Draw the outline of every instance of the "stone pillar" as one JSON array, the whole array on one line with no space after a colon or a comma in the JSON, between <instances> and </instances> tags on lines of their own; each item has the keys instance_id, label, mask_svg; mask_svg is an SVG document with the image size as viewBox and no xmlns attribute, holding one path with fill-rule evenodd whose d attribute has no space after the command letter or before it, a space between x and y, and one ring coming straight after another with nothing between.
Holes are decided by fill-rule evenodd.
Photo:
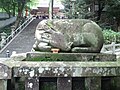
<instances>
[{"instance_id":1,"label":"stone pillar","mask_svg":"<svg viewBox=\"0 0 120 90\"><path fill-rule=\"evenodd\" d=\"M115 54L115 42L112 42L112 54Z\"/></svg>"},{"instance_id":2,"label":"stone pillar","mask_svg":"<svg viewBox=\"0 0 120 90\"><path fill-rule=\"evenodd\" d=\"M11 79L11 68L9 68L9 67L5 65L0 63L0 90L7 90L7 80L10 79Z\"/></svg>"},{"instance_id":3,"label":"stone pillar","mask_svg":"<svg viewBox=\"0 0 120 90\"><path fill-rule=\"evenodd\" d=\"M7 90L7 80L0 80L0 90Z\"/></svg>"},{"instance_id":4,"label":"stone pillar","mask_svg":"<svg viewBox=\"0 0 120 90\"><path fill-rule=\"evenodd\" d=\"M101 90L101 77L89 77L87 78L86 76L85 81L85 90Z\"/></svg>"},{"instance_id":5,"label":"stone pillar","mask_svg":"<svg viewBox=\"0 0 120 90\"><path fill-rule=\"evenodd\" d=\"M15 26L11 26L11 33L12 39L14 37L15 33L14 29L15 31Z\"/></svg>"},{"instance_id":6,"label":"stone pillar","mask_svg":"<svg viewBox=\"0 0 120 90\"><path fill-rule=\"evenodd\" d=\"M72 90L72 78L70 77L61 77L57 79L57 90Z\"/></svg>"},{"instance_id":7,"label":"stone pillar","mask_svg":"<svg viewBox=\"0 0 120 90\"><path fill-rule=\"evenodd\" d=\"M53 19L53 0L50 0L49 5L49 19Z\"/></svg>"},{"instance_id":8,"label":"stone pillar","mask_svg":"<svg viewBox=\"0 0 120 90\"><path fill-rule=\"evenodd\" d=\"M10 51L8 49L6 52L6 58L9 58L10 56Z\"/></svg>"},{"instance_id":9,"label":"stone pillar","mask_svg":"<svg viewBox=\"0 0 120 90\"><path fill-rule=\"evenodd\" d=\"M2 38L0 45L1 49L5 44L6 43L5 40L7 35L4 31L2 34L1 32L1 40Z\"/></svg>"}]
</instances>

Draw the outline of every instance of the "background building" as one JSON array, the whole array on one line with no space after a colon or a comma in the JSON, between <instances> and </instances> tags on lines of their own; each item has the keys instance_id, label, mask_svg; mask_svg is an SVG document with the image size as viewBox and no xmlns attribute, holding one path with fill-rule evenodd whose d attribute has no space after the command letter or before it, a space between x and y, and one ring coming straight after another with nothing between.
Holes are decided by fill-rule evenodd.
<instances>
[{"instance_id":1,"label":"background building","mask_svg":"<svg viewBox=\"0 0 120 90\"><path fill-rule=\"evenodd\" d=\"M49 7L38 7L37 9L33 9L31 10L31 14L34 15L41 17L49 17ZM53 14L54 16L58 15L58 14L60 10L60 8L58 7L54 7L53 10Z\"/></svg>"}]
</instances>

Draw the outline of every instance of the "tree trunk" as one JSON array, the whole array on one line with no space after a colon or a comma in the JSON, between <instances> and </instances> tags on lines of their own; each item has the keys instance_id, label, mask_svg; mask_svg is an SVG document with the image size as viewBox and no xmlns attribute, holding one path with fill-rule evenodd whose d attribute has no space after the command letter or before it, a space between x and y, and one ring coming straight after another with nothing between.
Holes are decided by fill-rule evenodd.
<instances>
[{"instance_id":1,"label":"tree trunk","mask_svg":"<svg viewBox=\"0 0 120 90\"><path fill-rule=\"evenodd\" d=\"M98 0L98 14L97 21L99 21L101 17L101 5L100 0Z\"/></svg>"},{"instance_id":2,"label":"tree trunk","mask_svg":"<svg viewBox=\"0 0 120 90\"><path fill-rule=\"evenodd\" d=\"M120 21L118 17L117 22L117 30L115 31L120 32Z\"/></svg>"},{"instance_id":3,"label":"tree trunk","mask_svg":"<svg viewBox=\"0 0 120 90\"><path fill-rule=\"evenodd\" d=\"M104 3L99 0L98 1L98 15L97 20L98 22L101 18L102 10L103 10L105 5L104 4Z\"/></svg>"},{"instance_id":4,"label":"tree trunk","mask_svg":"<svg viewBox=\"0 0 120 90\"><path fill-rule=\"evenodd\" d=\"M23 16L22 17L23 12L22 14L25 4L25 2L18 2L18 14L17 19L15 23L15 25L16 29L19 25L21 21Z\"/></svg>"},{"instance_id":5,"label":"tree trunk","mask_svg":"<svg viewBox=\"0 0 120 90\"><path fill-rule=\"evenodd\" d=\"M13 3L13 11L12 15L15 16L15 7L16 7Z\"/></svg>"}]
</instances>

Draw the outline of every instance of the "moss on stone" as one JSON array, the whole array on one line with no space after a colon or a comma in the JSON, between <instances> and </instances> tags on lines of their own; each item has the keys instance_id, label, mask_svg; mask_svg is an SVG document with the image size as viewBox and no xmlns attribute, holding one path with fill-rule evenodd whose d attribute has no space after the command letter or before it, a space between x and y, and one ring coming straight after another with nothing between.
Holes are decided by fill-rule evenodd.
<instances>
[{"instance_id":1,"label":"moss on stone","mask_svg":"<svg viewBox=\"0 0 120 90\"><path fill-rule=\"evenodd\" d=\"M37 53L39 54L31 53L27 54L27 58L24 60L29 61L116 61L116 57L117 56L108 54L94 53L48 53L42 52L44 53Z\"/></svg>"}]
</instances>

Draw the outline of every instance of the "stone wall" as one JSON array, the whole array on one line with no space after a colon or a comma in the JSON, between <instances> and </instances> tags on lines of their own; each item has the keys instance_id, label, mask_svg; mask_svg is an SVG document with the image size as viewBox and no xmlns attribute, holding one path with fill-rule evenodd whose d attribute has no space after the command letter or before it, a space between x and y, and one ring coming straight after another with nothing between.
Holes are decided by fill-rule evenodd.
<instances>
[{"instance_id":1,"label":"stone wall","mask_svg":"<svg viewBox=\"0 0 120 90\"><path fill-rule=\"evenodd\" d=\"M17 18L16 17L12 17L12 18L1 21L0 22L0 28L2 28L16 21Z\"/></svg>"},{"instance_id":2,"label":"stone wall","mask_svg":"<svg viewBox=\"0 0 120 90\"><path fill-rule=\"evenodd\" d=\"M102 54L88 53L90 54L80 53L63 53L64 56L68 56L73 54L74 56L82 60L73 61L33 61L27 61L31 58L38 56L41 56L38 58L45 57L51 57L55 55L52 53L28 53L25 55L24 53L23 57L25 58L20 58L21 55L16 56L6 60L7 61L1 61L2 64L0 64L0 84L1 82L0 90L19 90L20 86L21 87L18 81L20 80L25 84L22 84L22 87L24 87L24 90L39 90L40 88L45 88L43 89L41 90L48 90L44 87L52 86L50 87L55 89L47 89L50 90L106 90L107 87L107 90L120 90L120 85L119 87L120 79L120 63L119 61L120 59L116 60L113 54L112 57L112 58L107 56L107 54L103 55ZM7 79L11 79L12 81L7 85L10 86L12 87L9 89L4 89L6 88L6 84L2 84L5 83L6 83ZM97 57L93 58L94 60L89 61L90 58L94 56L96 56ZM51 59L59 58L59 55L62 53L58 53L58 57L54 57ZM99 58L103 59L104 58L105 60L98 61ZM105 55L109 58L106 59ZM85 59L85 61L84 61L81 59ZM67 58L65 57L66 58L61 58L63 59ZM109 56L111 56L110 53ZM71 58L74 59L76 58Z\"/></svg>"},{"instance_id":3,"label":"stone wall","mask_svg":"<svg viewBox=\"0 0 120 90\"><path fill-rule=\"evenodd\" d=\"M0 18L9 18L9 15L5 12L0 12Z\"/></svg>"}]
</instances>

